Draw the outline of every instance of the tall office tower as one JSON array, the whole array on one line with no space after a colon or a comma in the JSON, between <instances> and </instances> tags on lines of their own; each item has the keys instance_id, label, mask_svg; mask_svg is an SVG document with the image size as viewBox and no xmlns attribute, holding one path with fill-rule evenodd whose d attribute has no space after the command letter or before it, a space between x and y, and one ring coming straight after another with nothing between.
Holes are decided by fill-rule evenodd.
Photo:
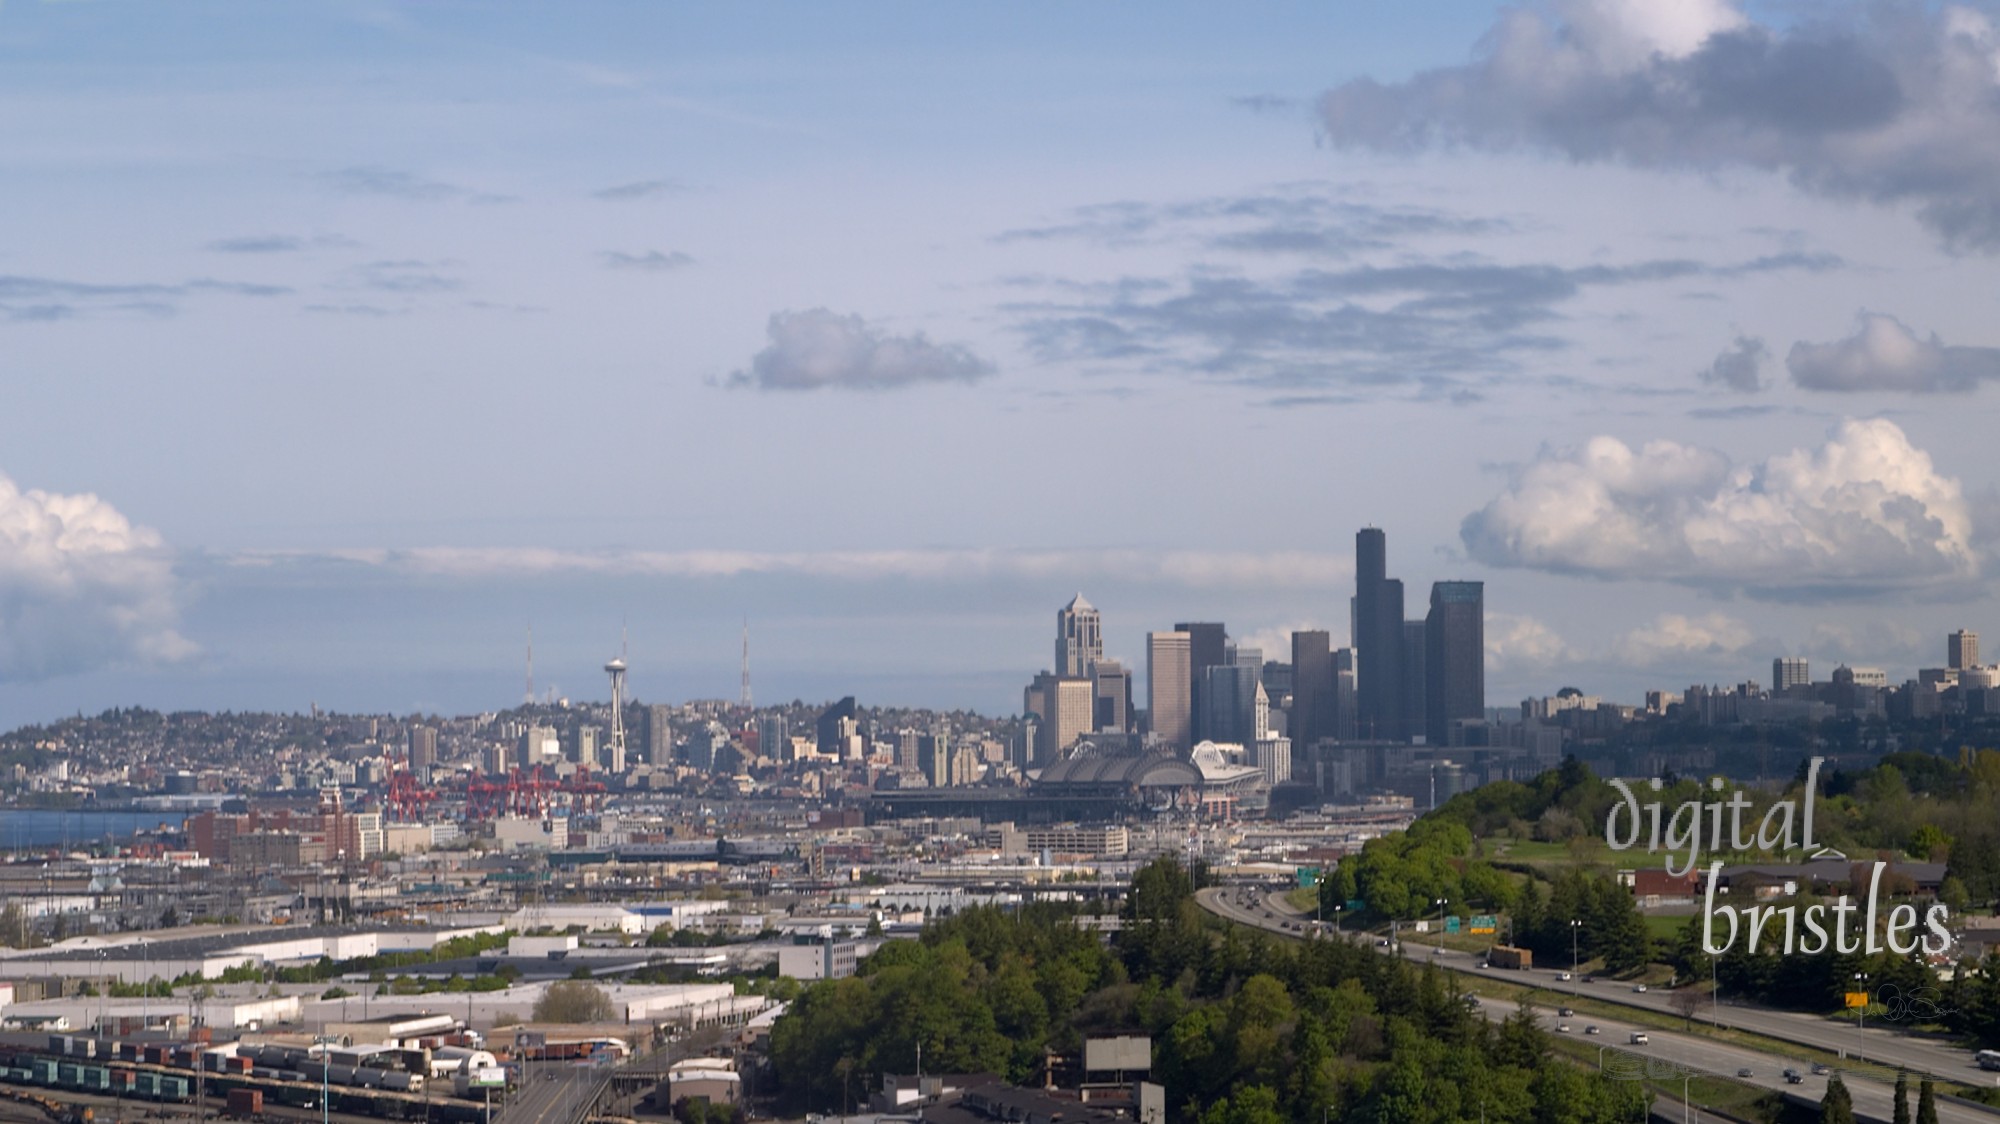
<instances>
[{"instance_id":1,"label":"tall office tower","mask_svg":"<svg viewBox=\"0 0 2000 1124\"><path fill-rule=\"evenodd\" d=\"M1773 660L1773 694L1782 694L1793 687L1809 687L1811 682L1807 657L1780 657Z\"/></svg>"},{"instance_id":2,"label":"tall office tower","mask_svg":"<svg viewBox=\"0 0 2000 1124\"><path fill-rule=\"evenodd\" d=\"M1321 629L1292 632L1292 690L1288 734L1294 744L1307 752L1320 737L1333 737L1334 679L1329 633Z\"/></svg>"},{"instance_id":3,"label":"tall office tower","mask_svg":"<svg viewBox=\"0 0 2000 1124\"><path fill-rule=\"evenodd\" d=\"M1225 625L1219 622L1193 622L1176 624L1174 630L1188 634L1190 657L1189 667L1190 731L1198 731L1201 727L1201 685L1209 668L1227 664L1227 643Z\"/></svg>"},{"instance_id":4,"label":"tall office tower","mask_svg":"<svg viewBox=\"0 0 2000 1124\"><path fill-rule=\"evenodd\" d=\"M1948 635L1948 668L1962 670L1979 666L1978 636L1976 632L1961 630Z\"/></svg>"},{"instance_id":5,"label":"tall office tower","mask_svg":"<svg viewBox=\"0 0 2000 1124\"><path fill-rule=\"evenodd\" d=\"M576 728L572 742L570 760L578 764L594 770L599 767L599 756L598 728L590 725L581 725Z\"/></svg>"},{"instance_id":6,"label":"tall office tower","mask_svg":"<svg viewBox=\"0 0 2000 1124\"><path fill-rule=\"evenodd\" d=\"M1150 732L1166 745L1185 750L1192 748L1192 704L1191 637L1186 631L1148 632L1148 720Z\"/></svg>"},{"instance_id":7,"label":"tall office tower","mask_svg":"<svg viewBox=\"0 0 2000 1124\"><path fill-rule=\"evenodd\" d=\"M1095 693L1092 679L1062 677L1053 679L1045 699L1047 711L1039 728L1040 742L1037 748L1036 766L1045 766L1061 760L1077 739L1092 732L1095 713Z\"/></svg>"},{"instance_id":8,"label":"tall office tower","mask_svg":"<svg viewBox=\"0 0 2000 1124\"><path fill-rule=\"evenodd\" d=\"M781 713L770 713L759 718L757 723L760 751L767 758L775 762L789 763L795 759L787 719Z\"/></svg>"},{"instance_id":9,"label":"tall office tower","mask_svg":"<svg viewBox=\"0 0 2000 1124\"><path fill-rule=\"evenodd\" d=\"M1024 689L1022 713L1046 722L1049 712L1050 698L1060 677L1045 671L1038 673Z\"/></svg>"},{"instance_id":10,"label":"tall office tower","mask_svg":"<svg viewBox=\"0 0 2000 1124\"><path fill-rule=\"evenodd\" d=\"M1358 739L1358 692L1354 650L1350 647L1333 650L1332 655L1334 679L1334 703L1331 736L1341 741L1353 741Z\"/></svg>"},{"instance_id":11,"label":"tall office tower","mask_svg":"<svg viewBox=\"0 0 2000 1124\"><path fill-rule=\"evenodd\" d=\"M1440 581L1432 585L1429 614L1426 619L1427 701L1427 736L1432 745L1449 745L1452 723L1463 720L1484 720L1483 581Z\"/></svg>"},{"instance_id":12,"label":"tall office tower","mask_svg":"<svg viewBox=\"0 0 2000 1124\"><path fill-rule=\"evenodd\" d=\"M1092 676L1095 692L1095 709L1093 727L1096 731L1119 733L1129 731L1132 705L1132 675L1119 661L1099 659L1094 666Z\"/></svg>"},{"instance_id":13,"label":"tall office tower","mask_svg":"<svg viewBox=\"0 0 2000 1124\"><path fill-rule=\"evenodd\" d=\"M420 780L426 780L436 761L437 747L437 730L421 725L414 725L408 731L407 762L410 772Z\"/></svg>"},{"instance_id":14,"label":"tall office tower","mask_svg":"<svg viewBox=\"0 0 2000 1124\"><path fill-rule=\"evenodd\" d=\"M856 703L853 696L847 696L825 709L817 718L815 727L816 747L819 754L831 756L837 760L843 758L848 747L845 740L847 732L842 724L852 722L856 716Z\"/></svg>"},{"instance_id":15,"label":"tall office tower","mask_svg":"<svg viewBox=\"0 0 2000 1124\"><path fill-rule=\"evenodd\" d=\"M552 763L563 757L559 734L555 728L543 726L530 726L521 736L518 747L518 765L525 770L536 765Z\"/></svg>"},{"instance_id":16,"label":"tall office tower","mask_svg":"<svg viewBox=\"0 0 2000 1124\"><path fill-rule=\"evenodd\" d=\"M1255 699L1261 688L1261 665L1225 665L1209 668L1205 674L1198 712L1202 716L1196 733L1201 740L1246 745L1255 739Z\"/></svg>"},{"instance_id":17,"label":"tall office tower","mask_svg":"<svg viewBox=\"0 0 2000 1124\"><path fill-rule=\"evenodd\" d=\"M1404 737L1413 738L1426 732L1428 670L1426 620L1419 619L1404 622L1403 637L1403 673L1402 677L1403 701L1401 712L1404 723Z\"/></svg>"},{"instance_id":18,"label":"tall office tower","mask_svg":"<svg viewBox=\"0 0 2000 1124\"><path fill-rule=\"evenodd\" d=\"M1405 735L1403 717L1403 589L1400 581L1386 577L1386 540L1382 530L1370 527L1356 533L1356 592L1353 610L1353 632L1357 679L1357 732L1365 740L1401 740Z\"/></svg>"},{"instance_id":19,"label":"tall office tower","mask_svg":"<svg viewBox=\"0 0 2000 1124\"><path fill-rule=\"evenodd\" d=\"M1070 603L1058 612L1054 667L1057 675L1066 678L1087 678L1096 663L1103 658L1100 613L1078 593Z\"/></svg>"},{"instance_id":20,"label":"tall office tower","mask_svg":"<svg viewBox=\"0 0 2000 1124\"><path fill-rule=\"evenodd\" d=\"M947 733L933 731L914 736L913 740L916 753L915 765L922 773L931 787L938 788L948 787L951 783L950 770L950 740Z\"/></svg>"},{"instance_id":21,"label":"tall office tower","mask_svg":"<svg viewBox=\"0 0 2000 1124\"><path fill-rule=\"evenodd\" d=\"M659 765L671 764L673 757L673 740L671 726L671 708L665 704L648 704L643 708L641 716L644 727L642 741L648 763Z\"/></svg>"},{"instance_id":22,"label":"tall office tower","mask_svg":"<svg viewBox=\"0 0 2000 1124\"><path fill-rule=\"evenodd\" d=\"M901 768L914 769L920 768L919 747L920 733L913 729L906 728L899 731L896 755L896 765Z\"/></svg>"}]
</instances>

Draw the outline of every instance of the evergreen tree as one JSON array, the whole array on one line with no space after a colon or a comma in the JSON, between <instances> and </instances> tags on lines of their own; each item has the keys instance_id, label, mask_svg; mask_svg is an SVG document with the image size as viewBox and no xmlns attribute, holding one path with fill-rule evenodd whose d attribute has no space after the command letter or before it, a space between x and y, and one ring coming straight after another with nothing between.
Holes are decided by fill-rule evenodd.
<instances>
[{"instance_id":1,"label":"evergreen tree","mask_svg":"<svg viewBox=\"0 0 2000 1124\"><path fill-rule=\"evenodd\" d=\"M1895 1084L1893 1108L1893 1124L1911 1124L1911 1115L1908 1100L1908 1087L1907 1072L1899 1070Z\"/></svg>"},{"instance_id":2,"label":"evergreen tree","mask_svg":"<svg viewBox=\"0 0 2000 1124\"><path fill-rule=\"evenodd\" d=\"M1820 1124L1856 1124L1851 1097L1838 1073L1829 1078L1826 1091L1821 1103Z\"/></svg>"},{"instance_id":3,"label":"evergreen tree","mask_svg":"<svg viewBox=\"0 0 2000 1124\"><path fill-rule=\"evenodd\" d=\"M1919 1100L1916 1118L1918 1124L1938 1124L1938 1119L1933 1080L1927 1076L1921 1079L1919 1090Z\"/></svg>"}]
</instances>

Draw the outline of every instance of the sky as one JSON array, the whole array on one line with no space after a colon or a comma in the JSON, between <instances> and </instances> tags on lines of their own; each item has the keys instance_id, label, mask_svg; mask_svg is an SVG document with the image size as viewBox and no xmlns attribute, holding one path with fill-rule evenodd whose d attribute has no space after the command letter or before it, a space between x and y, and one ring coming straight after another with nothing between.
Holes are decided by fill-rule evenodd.
<instances>
[{"instance_id":1,"label":"sky","mask_svg":"<svg viewBox=\"0 0 2000 1124\"><path fill-rule=\"evenodd\" d=\"M604 660L624 650L639 698L736 697L746 628L758 702L836 698L1009 713L1051 655L1055 612L1080 590L1104 613L1107 649L1143 670L1145 631L1207 619L1275 655L1300 626L1347 634L1354 531L1379 525L1416 616L1432 580L1486 582L1489 706L1570 686L1611 697L1760 678L1779 654L1886 669L1897 682L1941 661L1948 630L2000 630L1988 572L2000 547L2000 471L1990 454L2000 360L2000 11L1981 5L1732 4L1722 0L1194 5L124 3L4 1L0 30L0 727L115 707L475 713L520 702L532 629L536 692L605 698Z\"/></svg>"}]
</instances>

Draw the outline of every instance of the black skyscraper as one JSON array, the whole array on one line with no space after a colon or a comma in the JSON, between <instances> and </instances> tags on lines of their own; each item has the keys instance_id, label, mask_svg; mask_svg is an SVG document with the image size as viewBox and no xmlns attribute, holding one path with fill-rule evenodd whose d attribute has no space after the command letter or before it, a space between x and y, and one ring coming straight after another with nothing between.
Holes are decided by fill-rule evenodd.
<instances>
[{"instance_id":1,"label":"black skyscraper","mask_svg":"<svg viewBox=\"0 0 2000 1124\"><path fill-rule=\"evenodd\" d=\"M1403 589L1400 581L1386 578L1386 537L1379 528L1366 528L1357 533L1356 548L1357 579L1353 627L1357 666L1357 735L1364 739L1400 740L1405 737L1403 677Z\"/></svg>"},{"instance_id":2,"label":"black skyscraper","mask_svg":"<svg viewBox=\"0 0 2000 1124\"><path fill-rule=\"evenodd\" d=\"M1293 678L1288 733L1296 753L1306 751L1320 738L1335 736L1336 682L1329 635L1325 630L1294 631L1291 637Z\"/></svg>"},{"instance_id":3,"label":"black skyscraper","mask_svg":"<svg viewBox=\"0 0 2000 1124\"><path fill-rule=\"evenodd\" d=\"M1426 625L1427 692L1427 736L1434 744L1447 744L1452 721L1484 718L1483 582L1473 581L1446 581L1433 583Z\"/></svg>"},{"instance_id":4,"label":"black skyscraper","mask_svg":"<svg viewBox=\"0 0 2000 1124\"><path fill-rule=\"evenodd\" d=\"M1226 631L1224 624L1218 622L1176 623L1174 630L1188 633L1190 638L1190 689L1192 730L1199 731L1205 729L1202 700L1208 668L1225 666Z\"/></svg>"}]
</instances>

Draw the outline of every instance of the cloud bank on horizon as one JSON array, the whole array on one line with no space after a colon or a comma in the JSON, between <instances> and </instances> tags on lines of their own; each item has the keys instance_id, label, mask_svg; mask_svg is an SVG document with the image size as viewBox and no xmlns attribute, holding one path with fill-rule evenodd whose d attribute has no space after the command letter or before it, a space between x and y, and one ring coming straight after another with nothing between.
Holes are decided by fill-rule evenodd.
<instances>
[{"instance_id":1,"label":"cloud bank on horizon","mask_svg":"<svg viewBox=\"0 0 2000 1124\"><path fill-rule=\"evenodd\" d=\"M1507 8L1468 64L1427 70L1397 84L1358 79L1325 93L1317 109L1326 136L1334 145L1396 151L1446 147L1548 151L1581 161L1612 161L1648 168L1711 170L1746 167L1784 173L1803 191L1837 198L1914 205L1919 221L1953 251L2000 253L2000 32L1986 15L1969 7L1896 4L1869 7L1855 23L1815 11L1787 29L1757 24L1727 0L1568 0L1545 9Z\"/></svg>"}]
</instances>

